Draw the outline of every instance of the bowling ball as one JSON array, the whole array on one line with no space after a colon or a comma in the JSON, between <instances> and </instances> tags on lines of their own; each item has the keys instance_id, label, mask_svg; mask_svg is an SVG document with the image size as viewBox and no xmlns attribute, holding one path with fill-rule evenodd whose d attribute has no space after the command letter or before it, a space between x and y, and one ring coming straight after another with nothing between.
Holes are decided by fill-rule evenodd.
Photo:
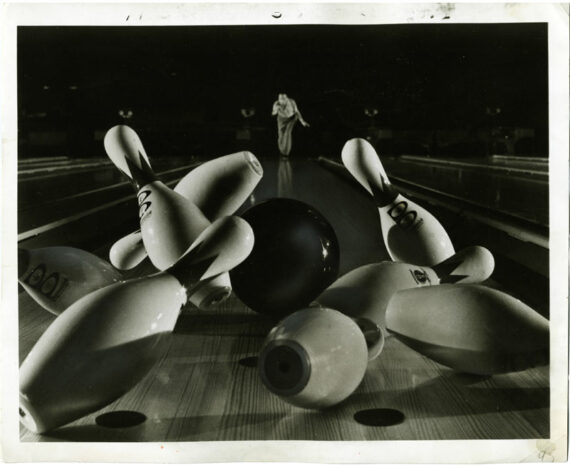
<instances>
[{"instance_id":1,"label":"bowling ball","mask_svg":"<svg viewBox=\"0 0 570 465\"><path fill-rule=\"evenodd\" d=\"M254 232L255 240L253 250L247 259L230 272L233 290L240 300L256 312L277 317L282 317L306 306L337 278L339 267L339 244L333 228L323 215L313 207L300 201L284 198L274 198L255 205L244 212L242 216L251 226Z\"/></svg>"}]
</instances>

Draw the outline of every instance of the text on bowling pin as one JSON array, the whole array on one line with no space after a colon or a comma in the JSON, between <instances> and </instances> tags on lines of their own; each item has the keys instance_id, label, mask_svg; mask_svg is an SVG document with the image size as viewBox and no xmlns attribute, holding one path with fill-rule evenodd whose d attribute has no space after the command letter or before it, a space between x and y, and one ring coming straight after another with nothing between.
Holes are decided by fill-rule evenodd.
<instances>
[{"instance_id":1,"label":"text on bowling pin","mask_svg":"<svg viewBox=\"0 0 570 465\"><path fill-rule=\"evenodd\" d=\"M417 219L417 212L413 210L408 210L408 203L405 201L400 201L393 205L388 211L389 216L393 219L396 224L405 230L416 229L420 227L424 223L422 218Z\"/></svg>"},{"instance_id":2,"label":"text on bowling pin","mask_svg":"<svg viewBox=\"0 0 570 465\"><path fill-rule=\"evenodd\" d=\"M61 276L59 272L53 272L48 275L46 264L39 264L22 279L23 282L39 292L50 300L55 301L59 298L70 282L66 277Z\"/></svg>"}]
</instances>

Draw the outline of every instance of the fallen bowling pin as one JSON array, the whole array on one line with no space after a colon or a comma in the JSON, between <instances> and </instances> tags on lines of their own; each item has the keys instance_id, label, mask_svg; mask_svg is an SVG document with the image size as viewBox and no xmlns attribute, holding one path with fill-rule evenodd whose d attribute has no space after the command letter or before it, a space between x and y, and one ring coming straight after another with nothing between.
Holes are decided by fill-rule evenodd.
<instances>
[{"instance_id":1,"label":"fallen bowling pin","mask_svg":"<svg viewBox=\"0 0 570 465\"><path fill-rule=\"evenodd\" d=\"M180 311L190 295L199 290L204 280L228 271L246 258L253 248L253 232L247 222L237 217L226 217L216 221L198 237L183 257L172 268L147 277L117 283L88 294L59 315L39 339L20 367L20 420L31 432L42 433L52 430L108 405L137 384L165 354Z\"/></svg>"},{"instance_id":2,"label":"fallen bowling pin","mask_svg":"<svg viewBox=\"0 0 570 465\"><path fill-rule=\"evenodd\" d=\"M422 354L442 364L462 372L486 375L522 370L549 363L549 324L548 320L517 299L500 291L479 285L467 284L445 285L398 291L391 299L386 310L386 328L408 346Z\"/></svg>"},{"instance_id":3,"label":"fallen bowling pin","mask_svg":"<svg viewBox=\"0 0 570 465\"><path fill-rule=\"evenodd\" d=\"M386 261L362 266L349 272L341 277L321 293L311 305L332 308L354 319L365 335L369 351L369 359L375 359L382 350L386 328L385 315L388 303L393 295L400 290L446 283L475 283L484 281L490 277L494 269L494 258L490 251L481 246L473 246L462 250L444 261L432 267L422 267L406 263Z\"/></svg>"},{"instance_id":4,"label":"fallen bowling pin","mask_svg":"<svg viewBox=\"0 0 570 465\"><path fill-rule=\"evenodd\" d=\"M61 313L73 303L91 292L122 280L122 275L104 260L86 251L71 247L46 247L34 249L18 249L18 280L24 289L37 303L50 312L57 315Z\"/></svg>"},{"instance_id":5,"label":"fallen bowling pin","mask_svg":"<svg viewBox=\"0 0 570 465\"><path fill-rule=\"evenodd\" d=\"M335 310L324 308L309 308L295 312L284 319L270 331L264 343L259 357L258 368L263 383L272 392L290 404L309 409L321 409L337 404L348 397L358 387L364 376L367 366L367 346L362 332L352 319Z\"/></svg>"},{"instance_id":6,"label":"fallen bowling pin","mask_svg":"<svg viewBox=\"0 0 570 465\"><path fill-rule=\"evenodd\" d=\"M144 148L140 139L134 130L124 125L119 125L110 129L105 136L104 143L106 152L117 168L128 176L137 191L142 241L150 259L154 266L160 270L164 270L172 266L177 261L203 230L207 228L211 223L196 205L158 180L152 169ZM231 284L229 276L225 273L213 278L203 286L201 293L195 293L190 301L199 308L205 309L214 303L222 301L231 294ZM126 245L136 249L136 237L131 237L126 240Z\"/></svg>"},{"instance_id":7,"label":"fallen bowling pin","mask_svg":"<svg viewBox=\"0 0 570 465\"><path fill-rule=\"evenodd\" d=\"M446 231L436 218L425 209L398 192L389 181L378 155L370 143L364 139L356 138L346 142L342 150L342 161L352 175L373 197L378 208L383 238L387 250L392 260L426 266L434 265L453 255L455 251L452 243Z\"/></svg>"},{"instance_id":8,"label":"fallen bowling pin","mask_svg":"<svg viewBox=\"0 0 570 465\"><path fill-rule=\"evenodd\" d=\"M211 222L220 217L234 214L249 197L263 176L263 169L257 158L250 151L242 151L213 159L204 163L197 167L180 180L174 190L195 203Z\"/></svg>"},{"instance_id":9,"label":"fallen bowling pin","mask_svg":"<svg viewBox=\"0 0 570 465\"><path fill-rule=\"evenodd\" d=\"M223 216L232 215L249 197L263 176L263 170L258 160L251 152L245 151L219 157L202 164L183 177L173 190L193 202L209 220L213 221ZM110 251L110 261L117 268L123 270L132 269L144 260L147 255L140 230L127 235L114 243Z\"/></svg>"}]
</instances>

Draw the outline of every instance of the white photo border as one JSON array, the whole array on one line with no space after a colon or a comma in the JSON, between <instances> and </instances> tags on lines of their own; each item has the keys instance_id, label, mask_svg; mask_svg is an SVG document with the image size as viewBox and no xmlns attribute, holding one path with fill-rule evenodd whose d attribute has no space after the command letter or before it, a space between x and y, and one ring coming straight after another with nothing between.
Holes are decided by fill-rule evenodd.
<instances>
[{"instance_id":1,"label":"white photo border","mask_svg":"<svg viewBox=\"0 0 570 465\"><path fill-rule=\"evenodd\" d=\"M2 135L1 158L2 239L1 244L1 376L1 423L3 460L21 462L103 462L170 463L286 462L331 463L452 463L565 461L567 448L568 388L568 196L569 150L568 5L549 3L326 3L322 2L282 3L52 3L37 3L5 3L1 4L0 121ZM79 25L127 25L132 27L154 25L207 25L358 24L438 24L442 23L547 22L549 63L550 235L551 379L550 439L540 440L400 441L358 441L336 442L302 441L171 442L133 443L23 443L19 442L18 397L18 355L17 238L17 112L16 39L18 26Z\"/></svg>"}]
</instances>

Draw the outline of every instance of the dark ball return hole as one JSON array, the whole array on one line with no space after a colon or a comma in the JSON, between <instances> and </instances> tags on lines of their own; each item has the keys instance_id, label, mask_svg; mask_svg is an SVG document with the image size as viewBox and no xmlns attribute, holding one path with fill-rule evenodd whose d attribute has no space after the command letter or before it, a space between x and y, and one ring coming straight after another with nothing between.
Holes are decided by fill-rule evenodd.
<instances>
[{"instance_id":1,"label":"dark ball return hole","mask_svg":"<svg viewBox=\"0 0 570 465\"><path fill-rule=\"evenodd\" d=\"M371 409L361 410L355 413L354 416L355 421L366 426L391 426L399 424L403 422L405 418L405 416L400 410L379 408L377 409Z\"/></svg>"},{"instance_id":2,"label":"dark ball return hole","mask_svg":"<svg viewBox=\"0 0 570 465\"><path fill-rule=\"evenodd\" d=\"M254 356L250 356L252 357L247 357L240 359L238 363L243 366L253 368L257 367L258 359L258 357Z\"/></svg>"},{"instance_id":3,"label":"dark ball return hole","mask_svg":"<svg viewBox=\"0 0 570 465\"><path fill-rule=\"evenodd\" d=\"M112 428L124 428L138 425L146 421L146 417L144 414L134 411L115 411L103 414L96 417L96 424L103 427Z\"/></svg>"}]
</instances>

